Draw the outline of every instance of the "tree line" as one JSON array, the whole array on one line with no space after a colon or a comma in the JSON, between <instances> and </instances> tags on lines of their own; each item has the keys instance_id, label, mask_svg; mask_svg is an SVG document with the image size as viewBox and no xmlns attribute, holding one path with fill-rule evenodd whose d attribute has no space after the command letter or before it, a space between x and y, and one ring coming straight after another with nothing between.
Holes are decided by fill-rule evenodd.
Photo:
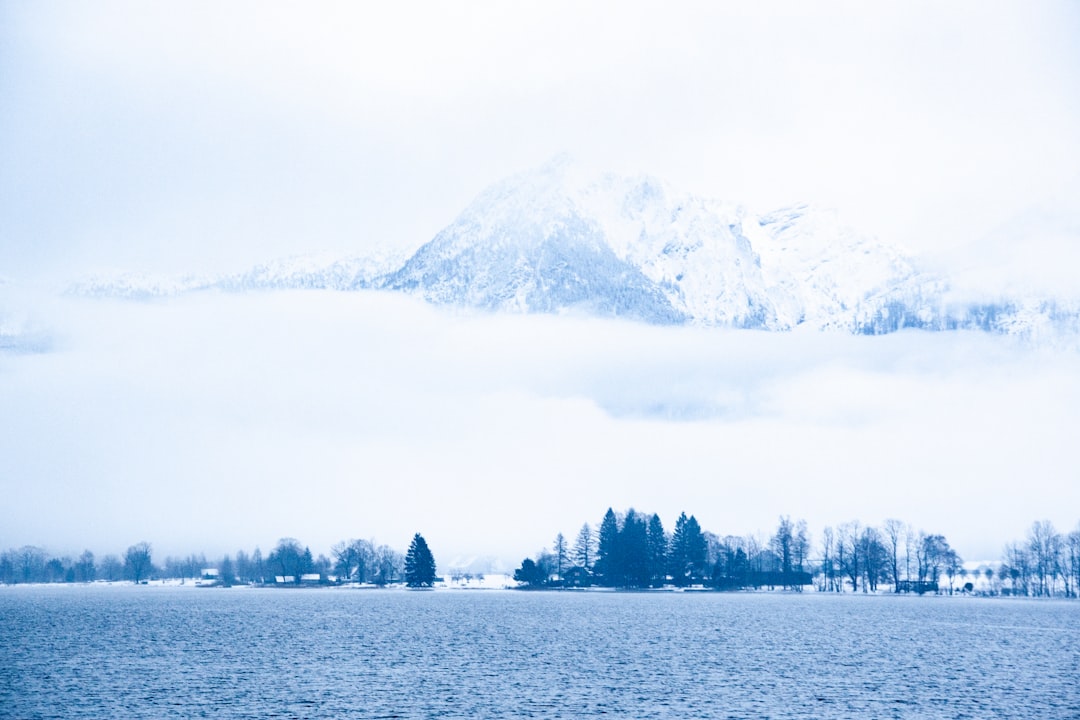
<instances>
[{"instance_id":1,"label":"tree line","mask_svg":"<svg viewBox=\"0 0 1080 720\"><path fill-rule=\"evenodd\" d=\"M431 587L437 578L435 560L424 538L418 532L413 538L405 555L373 541L352 539L336 543L331 549L331 557L321 554L314 556L310 549L294 538L282 538L266 556L257 546L250 554L243 550L210 562L203 553L181 557L167 556L159 563L154 562L151 543L143 541L128 547L123 556L111 554L97 558L89 549L77 556L51 556L41 547L25 546L0 553L0 584L36 583L74 583L127 580L138 584L153 580L173 579L183 582L200 580L206 570L212 570L215 584L226 586L241 584L260 585L299 585L309 582L320 584L341 583L356 583L380 586L403 583L411 587Z\"/></svg>"},{"instance_id":2,"label":"tree line","mask_svg":"<svg viewBox=\"0 0 1080 720\"><path fill-rule=\"evenodd\" d=\"M1025 537L1006 544L1000 562L967 569L944 535L924 532L893 518L876 527L854 521L824 528L814 545L804 521L781 517L773 534L720 535L704 530L694 515L680 514L669 534L658 516L630 509L620 514L609 508L595 528L586 522L571 542L560 532L550 547L523 561L513 577L525 587L572 587L653 588L665 586L735 590L762 587L800 589L811 587L824 592L975 592L994 595L1077 598L1080 593L1080 526L1065 534L1045 520L1033 523ZM155 561L149 542L135 543L121 555L96 556L89 549L77 556L50 556L43 548L29 545L0 552L0 583L70 583L126 580L137 583L160 579L198 580L205 569L215 569L217 584L282 585L356 583L380 586L402 583L415 587L429 587L436 582L436 562L424 538L417 532L405 554L371 540L348 539L332 545L329 555L314 553L295 538L282 538L265 556L258 547L209 561L202 553Z\"/></svg>"},{"instance_id":3,"label":"tree line","mask_svg":"<svg viewBox=\"0 0 1080 720\"><path fill-rule=\"evenodd\" d=\"M620 514L609 508L596 528L585 522L571 544L560 531L551 546L522 561L513 578L529 588L601 587L626 588L690 587L735 590L767 587L800 590L809 586L821 592L894 592L939 593L967 592L980 594L1077 598L1080 591L1080 524L1070 533L1060 533L1047 521L1034 522L1026 538L1007 544L1001 562L969 570L944 536L919 530L897 519L888 519L879 528L854 521L824 528L816 546L812 544L806 521L783 516L772 535L722 536L702 529L693 515L680 514L671 533L666 532L659 516L630 509Z\"/></svg>"}]
</instances>

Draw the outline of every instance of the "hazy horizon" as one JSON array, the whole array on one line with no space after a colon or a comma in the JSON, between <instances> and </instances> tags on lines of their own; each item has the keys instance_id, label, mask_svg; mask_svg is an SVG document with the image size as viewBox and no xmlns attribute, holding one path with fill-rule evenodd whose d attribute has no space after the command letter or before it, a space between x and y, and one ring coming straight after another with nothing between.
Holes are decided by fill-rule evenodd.
<instances>
[{"instance_id":1,"label":"hazy horizon","mask_svg":"<svg viewBox=\"0 0 1080 720\"><path fill-rule=\"evenodd\" d=\"M0 491L4 496L0 548L36 543L56 552L116 552L145 539L161 554L232 553L292 535L321 553L341 539L371 537L402 550L414 532L424 532L440 565L478 554L511 563L600 518L607 506L659 513L667 526L684 509L717 534L772 533L779 515L807 519L813 532L850 520L876 525L891 516L946 537L966 560L993 560L1038 519L1072 530L1080 500L1074 437L1080 422L1080 352L986 334L904 332L880 338L803 331L779 334L555 316L501 316L434 308L413 298L378 292L203 293L138 303L64 296L67 284L102 271L163 274L239 272L271 259L320 252L339 257L414 248L431 239L489 185L566 152L588 169L658 176L680 190L765 211L804 201L829 208L862 233L911 250L969 285L992 292L1017 286L1076 300L1080 281L1080 8L1069 1L1017 7L935 3L713 5L427 4L381 7L348 3L0 4L0 63L6 104L0 116L0 322L43 336L43 352L0 352Z\"/></svg>"}]
</instances>

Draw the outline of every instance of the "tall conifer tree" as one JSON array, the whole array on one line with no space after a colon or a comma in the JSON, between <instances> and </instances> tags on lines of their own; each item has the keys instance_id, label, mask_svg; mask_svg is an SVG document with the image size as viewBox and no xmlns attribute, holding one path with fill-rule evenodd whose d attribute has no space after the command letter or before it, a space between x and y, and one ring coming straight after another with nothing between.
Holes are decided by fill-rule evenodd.
<instances>
[{"instance_id":1,"label":"tall conifer tree","mask_svg":"<svg viewBox=\"0 0 1080 720\"><path fill-rule=\"evenodd\" d=\"M573 559L578 566L587 570L592 570L595 559L595 538L591 526L586 522L580 530L575 541L573 549Z\"/></svg>"},{"instance_id":2,"label":"tall conifer tree","mask_svg":"<svg viewBox=\"0 0 1080 720\"><path fill-rule=\"evenodd\" d=\"M663 585L666 574L667 538L658 514L653 514L649 520L648 531L648 543L649 573L650 583L657 586Z\"/></svg>"},{"instance_id":3,"label":"tall conifer tree","mask_svg":"<svg viewBox=\"0 0 1080 720\"><path fill-rule=\"evenodd\" d=\"M632 509L627 511L619 537L617 559L619 584L628 588L646 586L649 582L649 550L646 520Z\"/></svg>"},{"instance_id":4,"label":"tall conifer tree","mask_svg":"<svg viewBox=\"0 0 1080 720\"><path fill-rule=\"evenodd\" d=\"M595 564L595 571L601 578L601 584L612 586L618 582L617 573L619 534L619 525L614 511L609 507L601 523L598 536L597 558Z\"/></svg>"},{"instance_id":5,"label":"tall conifer tree","mask_svg":"<svg viewBox=\"0 0 1080 720\"><path fill-rule=\"evenodd\" d=\"M562 582L565 568L568 561L568 555L567 546L565 538L560 531L556 537L553 546L556 573L560 582Z\"/></svg>"},{"instance_id":6,"label":"tall conifer tree","mask_svg":"<svg viewBox=\"0 0 1080 720\"><path fill-rule=\"evenodd\" d=\"M405 572L407 586L412 588L425 587L430 587L434 584L436 567L434 558L425 540L420 534L416 533L409 546L405 561Z\"/></svg>"},{"instance_id":7,"label":"tall conifer tree","mask_svg":"<svg viewBox=\"0 0 1080 720\"><path fill-rule=\"evenodd\" d=\"M699 524L694 516L687 517L685 512L680 514L671 539L669 555L669 568L675 585L683 586L702 579L705 571L707 548L707 543Z\"/></svg>"},{"instance_id":8,"label":"tall conifer tree","mask_svg":"<svg viewBox=\"0 0 1080 720\"><path fill-rule=\"evenodd\" d=\"M704 579L706 566L707 544L704 534L695 516L691 515L688 519L686 525L686 538L687 558L690 582L699 582Z\"/></svg>"}]
</instances>

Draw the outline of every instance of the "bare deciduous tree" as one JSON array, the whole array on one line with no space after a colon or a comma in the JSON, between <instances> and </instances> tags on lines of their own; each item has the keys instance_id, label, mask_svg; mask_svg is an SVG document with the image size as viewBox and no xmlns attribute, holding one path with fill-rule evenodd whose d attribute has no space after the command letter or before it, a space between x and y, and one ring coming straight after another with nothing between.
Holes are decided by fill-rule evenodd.
<instances>
[{"instance_id":1,"label":"bare deciduous tree","mask_svg":"<svg viewBox=\"0 0 1080 720\"><path fill-rule=\"evenodd\" d=\"M905 524L896 519L890 518L883 523L883 528L890 556L891 566L891 577L894 588L894 592L899 592L899 583L900 579L899 564L899 548L905 534Z\"/></svg>"},{"instance_id":2,"label":"bare deciduous tree","mask_svg":"<svg viewBox=\"0 0 1080 720\"><path fill-rule=\"evenodd\" d=\"M151 545L144 541L129 547L125 553L124 562L124 571L127 578L138 584L147 578L152 570L151 555Z\"/></svg>"}]
</instances>

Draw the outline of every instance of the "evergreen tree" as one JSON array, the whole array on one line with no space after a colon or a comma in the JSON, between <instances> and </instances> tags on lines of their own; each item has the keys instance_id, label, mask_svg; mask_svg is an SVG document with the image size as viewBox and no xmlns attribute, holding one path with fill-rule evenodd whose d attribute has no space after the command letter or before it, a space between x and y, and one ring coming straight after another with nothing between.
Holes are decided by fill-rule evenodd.
<instances>
[{"instance_id":1,"label":"evergreen tree","mask_svg":"<svg viewBox=\"0 0 1080 720\"><path fill-rule=\"evenodd\" d=\"M669 557L669 567L674 583L679 586L684 586L704 578L707 552L707 543L699 524L694 516L687 517L684 511L679 516L672 536Z\"/></svg>"},{"instance_id":2,"label":"evergreen tree","mask_svg":"<svg viewBox=\"0 0 1080 720\"><path fill-rule=\"evenodd\" d=\"M735 587L747 587L749 584L750 565L748 556L743 548L739 547L736 551L731 564L730 574L734 581Z\"/></svg>"},{"instance_id":3,"label":"evergreen tree","mask_svg":"<svg viewBox=\"0 0 1080 720\"><path fill-rule=\"evenodd\" d=\"M225 587L230 587L236 583L236 576L233 563L229 555L225 555L219 565L219 575L218 580L219 584Z\"/></svg>"},{"instance_id":4,"label":"evergreen tree","mask_svg":"<svg viewBox=\"0 0 1080 720\"><path fill-rule=\"evenodd\" d=\"M600 576L602 585L613 586L618 582L617 574L619 535L619 525L614 511L609 507L601 523L598 536L597 558L595 564L595 572Z\"/></svg>"},{"instance_id":5,"label":"evergreen tree","mask_svg":"<svg viewBox=\"0 0 1080 720\"><path fill-rule=\"evenodd\" d=\"M554 552L555 566L556 574L560 583L563 579L564 568L568 563L568 553L566 539L560 531L556 536L553 548Z\"/></svg>"},{"instance_id":6,"label":"evergreen tree","mask_svg":"<svg viewBox=\"0 0 1080 720\"><path fill-rule=\"evenodd\" d=\"M687 557L691 581L699 582L704 579L707 554L707 541L695 516L691 515L687 521L686 528Z\"/></svg>"},{"instance_id":7,"label":"evergreen tree","mask_svg":"<svg viewBox=\"0 0 1080 720\"><path fill-rule=\"evenodd\" d=\"M666 577L667 538L658 514L653 514L649 521L647 536L649 566L648 571L651 585L659 586L663 585Z\"/></svg>"},{"instance_id":8,"label":"evergreen tree","mask_svg":"<svg viewBox=\"0 0 1080 720\"><path fill-rule=\"evenodd\" d=\"M670 543L670 549L668 555L669 571L675 585L681 587L688 584L689 568L687 533L687 527L688 519L684 511L677 519Z\"/></svg>"},{"instance_id":9,"label":"evergreen tree","mask_svg":"<svg viewBox=\"0 0 1080 720\"><path fill-rule=\"evenodd\" d=\"M416 533L409 546L405 560L405 573L407 586L411 588L430 587L434 584L436 567L434 558L425 540L420 534Z\"/></svg>"},{"instance_id":10,"label":"evergreen tree","mask_svg":"<svg viewBox=\"0 0 1080 720\"><path fill-rule=\"evenodd\" d=\"M577 536L573 549L573 559L578 566L587 570L591 570L595 561L595 539L592 529L587 522L582 527Z\"/></svg>"},{"instance_id":11,"label":"evergreen tree","mask_svg":"<svg viewBox=\"0 0 1080 720\"><path fill-rule=\"evenodd\" d=\"M627 512L619 535L616 556L616 573L619 584L627 588L648 586L649 582L649 548L646 521L631 508Z\"/></svg>"},{"instance_id":12,"label":"evergreen tree","mask_svg":"<svg viewBox=\"0 0 1080 720\"><path fill-rule=\"evenodd\" d=\"M527 558L523 560L521 567L515 570L513 578L515 581L523 583L531 587L537 587L543 584L546 580L546 573L538 564L531 559Z\"/></svg>"},{"instance_id":13,"label":"evergreen tree","mask_svg":"<svg viewBox=\"0 0 1080 720\"><path fill-rule=\"evenodd\" d=\"M301 582L299 575L312 574L315 570L315 565L313 557L309 547L305 547L304 551L301 557L299 574L297 578L297 582Z\"/></svg>"}]
</instances>

